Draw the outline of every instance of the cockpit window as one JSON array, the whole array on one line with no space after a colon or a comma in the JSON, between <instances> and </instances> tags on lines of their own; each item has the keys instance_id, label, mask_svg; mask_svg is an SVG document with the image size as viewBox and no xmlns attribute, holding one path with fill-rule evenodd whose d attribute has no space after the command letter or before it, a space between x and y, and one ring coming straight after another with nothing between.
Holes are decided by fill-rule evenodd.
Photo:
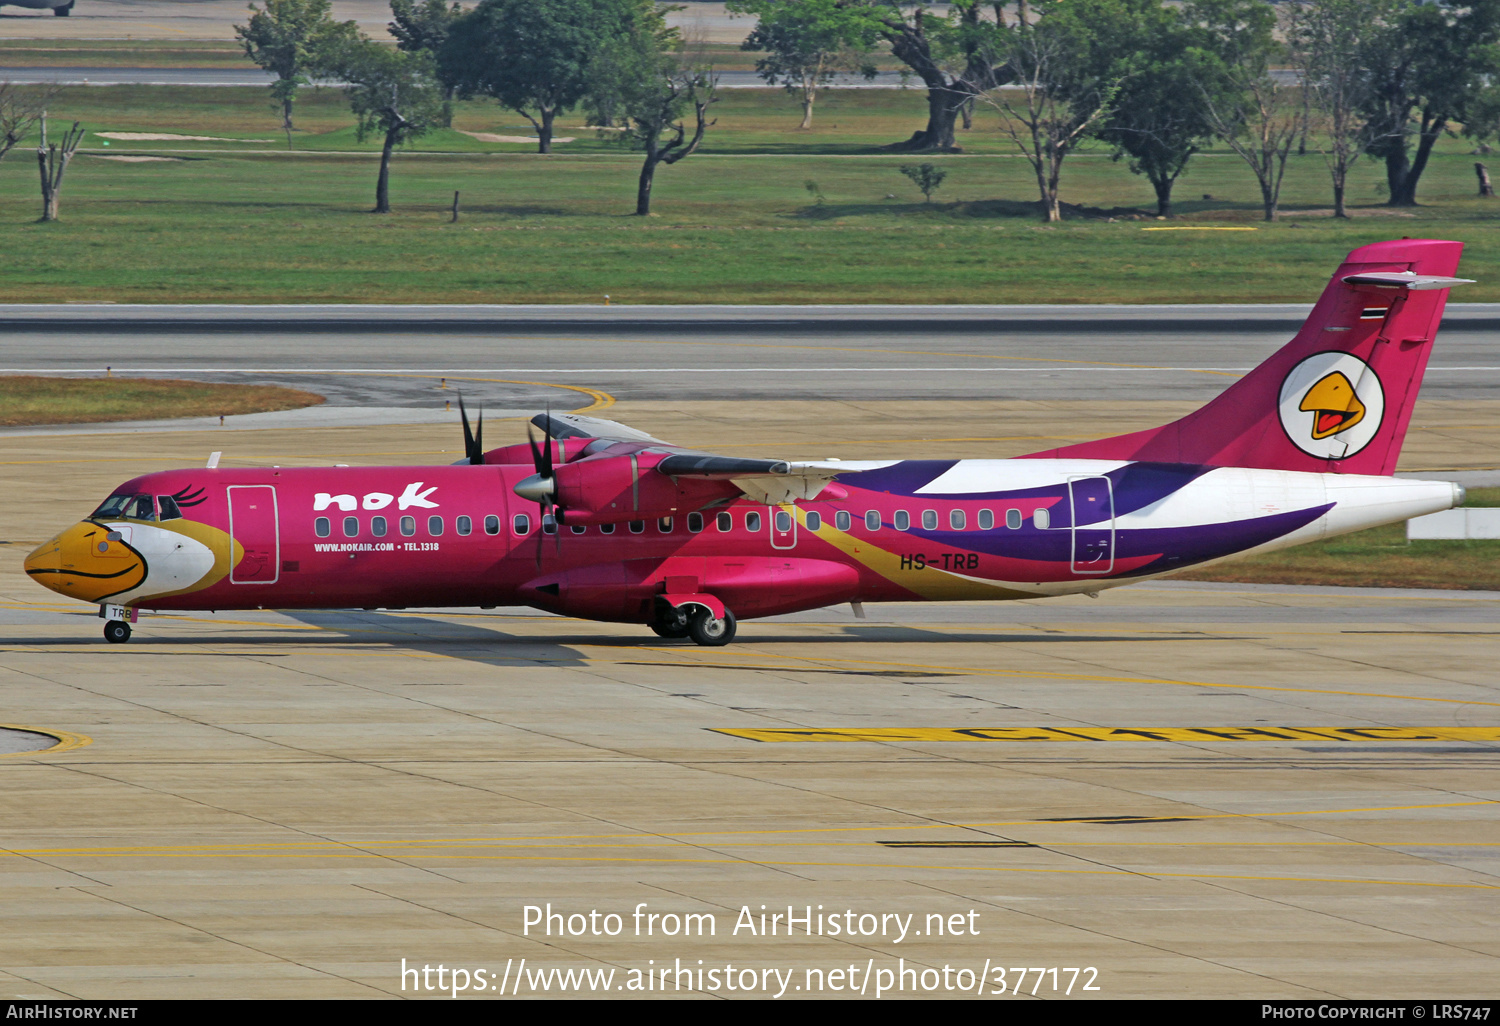
<instances>
[{"instance_id":1,"label":"cockpit window","mask_svg":"<svg viewBox=\"0 0 1500 1026\"><path fill-rule=\"evenodd\" d=\"M174 497L169 495L156 496L160 519L164 521L181 518L182 515Z\"/></svg>"},{"instance_id":2,"label":"cockpit window","mask_svg":"<svg viewBox=\"0 0 1500 1026\"><path fill-rule=\"evenodd\" d=\"M149 495L136 495L127 506L123 515L127 518L146 521L154 521L156 517L155 505L153 497Z\"/></svg>"},{"instance_id":3,"label":"cockpit window","mask_svg":"<svg viewBox=\"0 0 1500 1026\"><path fill-rule=\"evenodd\" d=\"M130 494L119 494L108 497L92 514L92 518L106 518L123 516L123 510L134 496Z\"/></svg>"}]
</instances>

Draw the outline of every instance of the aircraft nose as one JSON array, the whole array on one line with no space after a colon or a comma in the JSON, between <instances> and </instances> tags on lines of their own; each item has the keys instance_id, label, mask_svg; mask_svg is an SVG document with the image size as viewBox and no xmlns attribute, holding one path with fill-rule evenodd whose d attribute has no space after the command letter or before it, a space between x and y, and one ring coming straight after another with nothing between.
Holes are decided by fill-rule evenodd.
<instances>
[{"instance_id":1,"label":"aircraft nose","mask_svg":"<svg viewBox=\"0 0 1500 1026\"><path fill-rule=\"evenodd\" d=\"M33 550L24 561L25 572L34 580L57 593L91 602L132 589L144 581L146 570L144 559L119 535L98 524L86 521L74 525Z\"/></svg>"}]
</instances>

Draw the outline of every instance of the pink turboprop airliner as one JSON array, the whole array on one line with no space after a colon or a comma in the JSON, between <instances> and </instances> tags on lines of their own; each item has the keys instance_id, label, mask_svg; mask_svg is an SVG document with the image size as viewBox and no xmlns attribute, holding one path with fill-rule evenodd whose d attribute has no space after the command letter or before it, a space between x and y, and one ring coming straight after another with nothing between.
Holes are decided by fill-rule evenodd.
<instances>
[{"instance_id":1,"label":"pink turboprop airliner","mask_svg":"<svg viewBox=\"0 0 1500 1026\"><path fill-rule=\"evenodd\" d=\"M718 646L733 640L737 620L847 603L926 600L1028 599L1101 590L1244 554L1282 548L1450 508L1463 499L1453 483L1392 478L1448 294L1462 248L1456 241L1398 240L1366 246L1349 253L1294 339L1204 408L1163 427L1009 459L818 462L723 457L671 445L615 423L574 415L538 415L546 440L485 451L464 417L468 458L460 465L350 468L190 469L150 474L124 482L90 515L31 552L24 566L33 579L59 593L100 605L107 640L125 642L140 610L527 605L587 619L647 625L659 635Z\"/></svg>"}]
</instances>

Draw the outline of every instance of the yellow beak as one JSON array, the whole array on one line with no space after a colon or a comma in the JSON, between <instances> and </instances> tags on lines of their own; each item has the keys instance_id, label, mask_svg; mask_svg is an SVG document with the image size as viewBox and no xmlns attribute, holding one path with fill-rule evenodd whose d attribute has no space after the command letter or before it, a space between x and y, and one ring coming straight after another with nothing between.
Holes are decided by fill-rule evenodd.
<instances>
[{"instance_id":1,"label":"yellow beak","mask_svg":"<svg viewBox=\"0 0 1500 1026\"><path fill-rule=\"evenodd\" d=\"M1355 392L1354 386L1342 372L1334 371L1322 378L1309 389L1299 407L1301 411L1315 412L1312 439L1322 439L1349 429L1363 419L1366 409Z\"/></svg>"},{"instance_id":2,"label":"yellow beak","mask_svg":"<svg viewBox=\"0 0 1500 1026\"><path fill-rule=\"evenodd\" d=\"M71 527L35 549L25 560L24 569L34 580L57 593L89 602L97 602L109 596L125 592L139 586L146 577L146 563L142 556L122 540L119 535L98 524L86 521Z\"/></svg>"}]
</instances>

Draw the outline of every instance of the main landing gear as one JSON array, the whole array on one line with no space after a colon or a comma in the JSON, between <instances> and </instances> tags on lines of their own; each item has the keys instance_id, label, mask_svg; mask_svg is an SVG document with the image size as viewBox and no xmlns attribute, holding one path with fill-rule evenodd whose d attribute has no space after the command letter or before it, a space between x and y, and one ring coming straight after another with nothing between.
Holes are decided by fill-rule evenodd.
<instances>
[{"instance_id":1,"label":"main landing gear","mask_svg":"<svg viewBox=\"0 0 1500 1026\"><path fill-rule=\"evenodd\" d=\"M735 636L737 624L734 615L726 608L722 618L715 617L709 610L701 606L692 606L685 609L669 607L664 608L659 619L649 624L652 631L662 638L673 639L691 638L697 644L709 647L717 647L729 644Z\"/></svg>"}]
</instances>

